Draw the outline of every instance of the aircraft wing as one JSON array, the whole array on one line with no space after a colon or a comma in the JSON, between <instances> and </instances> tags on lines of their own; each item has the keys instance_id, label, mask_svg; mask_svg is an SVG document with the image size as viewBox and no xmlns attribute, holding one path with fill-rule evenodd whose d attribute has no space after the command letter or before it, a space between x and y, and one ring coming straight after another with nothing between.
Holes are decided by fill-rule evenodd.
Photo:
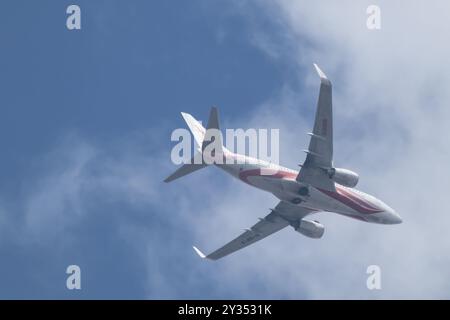
<instances>
[{"instance_id":1,"label":"aircraft wing","mask_svg":"<svg viewBox=\"0 0 450 320\"><path fill-rule=\"evenodd\" d=\"M260 218L260 221L236 238L217 250L205 256L198 248L193 247L197 254L202 258L206 258L212 260L217 260L223 257L250 245L284 228L292 223L292 222L300 220L308 214L314 211L291 204L287 202L282 201L264 218Z\"/></svg>"},{"instance_id":2,"label":"aircraft wing","mask_svg":"<svg viewBox=\"0 0 450 320\"><path fill-rule=\"evenodd\" d=\"M328 175L327 170L333 167L333 128L332 105L332 86L330 81L321 69L315 63L314 66L321 80L320 89L313 131L309 133L310 137L309 147L305 151L307 155L299 174L296 180L317 187L332 191L335 191L334 183Z\"/></svg>"}]
</instances>

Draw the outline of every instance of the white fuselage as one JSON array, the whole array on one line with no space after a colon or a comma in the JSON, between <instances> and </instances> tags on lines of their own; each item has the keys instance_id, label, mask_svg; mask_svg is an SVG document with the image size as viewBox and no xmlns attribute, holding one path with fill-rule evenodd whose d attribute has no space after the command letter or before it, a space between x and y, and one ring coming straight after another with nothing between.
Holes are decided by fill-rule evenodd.
<instances>
[{"instance_id":1,"label":"white fuselage","mask_svg":"<svg viewBox=\"0 0 450 320\"><path fill-rule=\"evenodd\" d=\"M224 156L224 164L217 164L217 166L242 181L257 188L270 192L280 199L315 211L327 211L336 213L367 222L383 224L396 224L402 221L398 214L391 208L380 200L370 195L357 190L340 185L335 183L336 191L330 191L310 186L297 181L298 171L257 159L233 153L225 149Z\"/></svg>"}]
</instances>

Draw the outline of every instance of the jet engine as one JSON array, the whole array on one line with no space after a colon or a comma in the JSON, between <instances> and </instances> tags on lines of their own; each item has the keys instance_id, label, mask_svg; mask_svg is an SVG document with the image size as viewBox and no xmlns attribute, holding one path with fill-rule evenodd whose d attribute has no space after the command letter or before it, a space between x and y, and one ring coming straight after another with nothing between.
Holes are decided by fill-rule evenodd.
<instances>
[{"instance_id":1,"label":"jet engine","mask_svg":"<svg viewBox=\"0 0 450 320\"><path fill-rule=\"evenodd\" d=\"M322 237L324 233L324 226L320 223L316 221L302 220L301 220L298 226L294 227L296 231L308 237L317 239Z\"/></svg>"},{"instance_id":2,"label":"jet engine","mask_svg":"<svg viewBox=\"0 0 450 320\"><path fill-rule=\"evenodd\" d=\"M337 183L351 188L355 187L357 184L359 179L359 175L351 170L339 168L332 168L328 170L328 174L331 179Z\"/></svg>"}]
</instances>

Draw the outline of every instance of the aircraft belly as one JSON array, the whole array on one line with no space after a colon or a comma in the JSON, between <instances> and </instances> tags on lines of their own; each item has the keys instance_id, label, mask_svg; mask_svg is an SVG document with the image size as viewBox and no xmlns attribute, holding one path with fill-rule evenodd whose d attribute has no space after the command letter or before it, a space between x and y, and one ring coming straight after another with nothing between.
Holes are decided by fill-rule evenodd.
<instances>
[{"instance_id":1,"label":"aircraft belly","mask_svg":"<svg viewBox=\"0 0 450 320\"><path fill-rule=\"evenodd\" d=\"M354 214L358 212L339 201L328 196L315 188L311 188L310 195L311 202L321 208L321 210L328 211L345 214Z\"/></svg>"},{"instance_id":2,"label":"aircraft belly","mask_svg":"<svg viewBox=\"0 0 450 320\"><path fill-rule=\"evenodd\" d=\"M280 191L282 187L279 179L268 176L250 176L252 177L248 177L248 182L257 188L268 191L268 192L275 193Z\"/></svg>"},{"instance_id":3,"label":"aircraft belly","mask_svg":"<svg viewBox=\"0 0 450 320\"><path fill-rule=\"evenodd\" d=\"M256 176L249 176L246 182L259 189L273 193L278 198L281 200L293 203L295 199L301 199L301 206L320 211L327 211L350 215L360 214L358 212L339 201L310 186L308 196L302 196L298 194L298 188L302 185L295 181L278 179L274 177L269 176L254 175Z\"/></svg>"}]
</instances>

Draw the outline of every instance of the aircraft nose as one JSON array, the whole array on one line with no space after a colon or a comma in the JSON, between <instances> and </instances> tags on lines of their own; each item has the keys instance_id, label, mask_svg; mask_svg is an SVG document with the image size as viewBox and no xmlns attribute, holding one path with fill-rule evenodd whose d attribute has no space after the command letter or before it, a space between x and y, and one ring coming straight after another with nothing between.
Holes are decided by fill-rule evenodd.
<instances>
[{"instance_id":1,"label":"aircraft nose","mask_svg":"<svg viewBox=\"0 0 450 320\"><path fill-rule=\"evenodd\" d=\"M398 224L402 223L402 219L398 213L397 213L391 208L387 206L386 207L386 213L388 213L388 218L387 220L389 224Z\"/></svg>"},{"instance_id":2,"label":"aircraft nose","mask_svg":"<svg viewBox=\"0 0 450 320\"><path fill-rule=\"evenodd\" d=\"M402 218L394 211L395 212L391 212L391 220L392 224L398 224L402 223Z\"/></svg>"},{"instance_id":3,"label":"aircraft nose","mask_svg":"<svg viewBox=\"0 0 450 320\"><path fill-rule=\"evenodd\" d=\"M379 204L380 209L384 210L382 211L378 214L376 218L378 223L387 224L398 224L402 223L402 219L398 213L393 209L386 204L380 201L378 204Z\"/></svg>"}]
</instances>

